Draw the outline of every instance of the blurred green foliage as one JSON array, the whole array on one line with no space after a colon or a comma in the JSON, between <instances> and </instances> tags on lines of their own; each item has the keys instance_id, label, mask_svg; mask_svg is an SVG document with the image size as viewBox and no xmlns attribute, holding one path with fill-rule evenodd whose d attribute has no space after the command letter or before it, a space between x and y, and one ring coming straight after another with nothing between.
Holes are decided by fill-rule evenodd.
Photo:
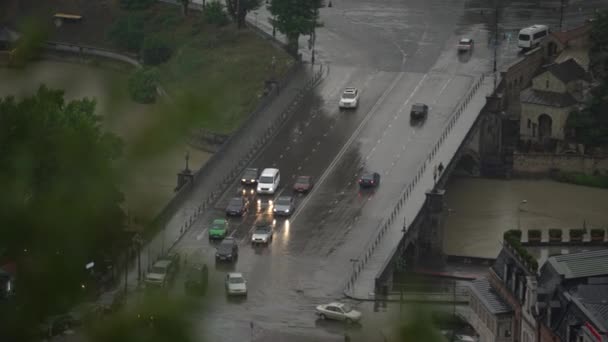
<instances>
[{"instance_id":1,"label":"blurred green foliage","mask_svg":"<svg viewBox=\"0 0 608 342\"><path fill-rule=\"evenodd\" d=\"M102 131L99 118L95 113L95 101L87 99L65 102L62 91L48 89L42 85L35 95L18 100L8 97L0 100L0 186L3 190L0 200L0 250L6 250L5 256L17 263L17 292L12 306L3 306L0 322L9 324L15 334L27 334L26 325L39 320L49 314L67 309L82 296L81 285L86 278L85 265L91 261L98 261L121 250L124 215L120 205L124 198L118 187L115 164L122 154L122 143L118 136ZM27 336L18 336L16 340L25 341Z\"/></svg>"},{"instance_id":2,"label":"blurred green foliage","mask_svg":"<svg viewBox=\"0 0 608 342\"><path fill-rule=\"evenodd\" d=\"M298 51L298 43L300 35L309 35L318 24L318 9L322 4L322 0L271 0L269 9L274 17L272 21L277 30L285 34L288 40L288 48L291 54L295 56Z\"/></svg>"},{"instance_id":3,"label":"blurred green foliage","mask_svg":"<svg viewBox=\"0 0 608 342\"><path fill-rule=\"evenodd\" d=\"M156 0L120 0L120 4L121 8L129 10L139 10L148 8L156 2Z\"/></svg>"},{"instance_id":4,"label":"blurred green foliage","mask_svg":"<svg viewBox=\"0 0 608 342\"><path fill-rule=\"evenodd\" d=\"M211 25L215 25L219 27L227 25L229 21L227 14L222 3L218 1L210 1L206 6L206 8L203 14L203 17L206 23Z\"/></svg>"},{"instance_id":5,"label":"blurred green foliage","mask_svg":"<svg viewBox=\"0 0 608 342\"><path fill-rule=\"evenodd\" d=\"M128 83L128 90L131 97L134 101L141 103L151 103L155 101L157 93L157 87L159 79L158 70L154 68L142 68L134 71L130 77Z\"/></svg>"}]
</instances>

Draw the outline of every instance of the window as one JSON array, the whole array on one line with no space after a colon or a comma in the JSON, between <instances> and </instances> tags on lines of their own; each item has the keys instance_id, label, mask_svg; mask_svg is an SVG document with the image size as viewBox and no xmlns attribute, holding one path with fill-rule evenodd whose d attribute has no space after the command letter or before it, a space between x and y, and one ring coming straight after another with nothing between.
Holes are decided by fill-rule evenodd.
<instances>
[{"instance_id":1,"label":"window","mask_svg":"<svg viewBox=\"0 0 608 342\"><path fill-rule=\"evenodd\" d=\"M531 125L532 123L530 119L527 119L527 128L531 128Z\"/></svg>"},{"instance_id":2,"label":"window","mask_svg":"<svg viewBox=\"0 0 608 342\"><path fill-rule=\"evenodd\" d=\"M546 80L546 88L549 88L549 80Z\"/></svg>"}]
</instances>

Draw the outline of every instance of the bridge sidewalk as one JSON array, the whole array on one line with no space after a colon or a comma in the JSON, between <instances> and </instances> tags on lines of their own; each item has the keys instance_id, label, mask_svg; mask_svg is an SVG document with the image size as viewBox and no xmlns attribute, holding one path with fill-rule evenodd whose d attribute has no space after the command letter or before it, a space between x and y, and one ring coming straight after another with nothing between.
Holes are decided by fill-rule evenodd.
<instances>
[{"instance_id":1,"label":"bridge sidewalk","mask_svg":"<svg viewBox=\"0 0 608 342\"><path fill-rule=\"evenodd\" d=\"M493 81L491 76L483 79L478 89L470 99L458 118L433 157L425 159L426 166L420 179L413 188L409 197L397 215L402 219L395 219L381 238L371 255L364 264L360 265L359 272L355 273L355 278L353 283L345 289L345 295L353 299L366 300L373 298L375 289L375 279L378 273L389 259L393 256L404 234L403 229L403 217L409 218L408 222L414 219L426 201L426 192L434 187L433 168L439 164L448 165L460 146L461 143L475 122L480 112L486 103L486 96L492 93Z\"/></svg>"}]
</instances>

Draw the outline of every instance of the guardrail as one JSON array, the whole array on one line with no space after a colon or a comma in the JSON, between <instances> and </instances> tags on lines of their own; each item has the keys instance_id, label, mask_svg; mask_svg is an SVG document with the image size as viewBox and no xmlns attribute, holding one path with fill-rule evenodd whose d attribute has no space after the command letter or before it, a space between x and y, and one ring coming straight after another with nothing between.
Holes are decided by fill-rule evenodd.
<instances>
[{"instance_id":1,"label":"guardrail","mask_svg":"<svg viewBox=\"0 0 608 342\"><path fill-rule=\"evenodd\" d=\"M485 74L482 74L476 81L457 107L454 114L450 120L430 152L416 173L414 178L403 190L401 196L386 219L380 225L375 237L370 240L363 249L363 253L357 258L357 262L353 268L350 275L345 284L345 292L351 291L360 273L373 254L376 248L380 243L384 235L389 228L395 221L400 210L405 206L413 191L423 176L428 164L436 155L440 148L473 97L481 85L485 78ZM412 224L404 223L404 230L407 231Z\"/></svg>"}]
</instances>

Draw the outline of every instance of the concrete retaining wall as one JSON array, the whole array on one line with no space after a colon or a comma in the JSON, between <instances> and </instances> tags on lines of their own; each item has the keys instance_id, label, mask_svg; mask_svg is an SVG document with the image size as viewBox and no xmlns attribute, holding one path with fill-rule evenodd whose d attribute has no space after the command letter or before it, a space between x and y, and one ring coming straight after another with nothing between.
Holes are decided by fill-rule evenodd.
<instances>
[{"instance_id":1,"label":"concrete retaining wall","mask_svg":"<svg viewBox=\"0 0 608 342\"><path fill-rule=\"evenodd\" d=\"M596 173L608 175L608 157L595 157L580 155L532 154L514 153L513 160L513 170L516 175L543 175L557 170L565 172L572 172L583 173L589 175L598 174Z\"/></svg>"}]
</instances>

